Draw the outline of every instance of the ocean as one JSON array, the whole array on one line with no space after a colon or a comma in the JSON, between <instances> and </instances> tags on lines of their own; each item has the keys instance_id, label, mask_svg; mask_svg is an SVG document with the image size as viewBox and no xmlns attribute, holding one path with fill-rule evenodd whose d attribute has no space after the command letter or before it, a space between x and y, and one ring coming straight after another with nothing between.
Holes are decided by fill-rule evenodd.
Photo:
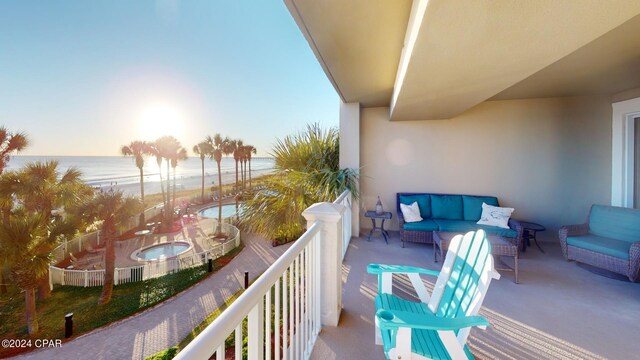
<instances>
[{"instance_id":1,"label":"ocean","mask_svg":"<svg viewBox=\"0 0 640 360\"><path fill-rule=\"evenodd\" d=\"M129 194L139 194L139 171L135 164L134 158L119 156L13 156L4 171L19 169L29 162L55 160L59 162L58 168L61 173L70 167L74 167L81 171L83 180L94 188L116 187ZM201 183L201 161L199 157L191 157L178 163L176 170L176 181L180 189L199 188ZM159 184L159 169L154 157L146 157L144 168L145 193L152 193ZM252 177L258 176L272 171L274 166L273 158L259 157L253 157L251 163ZM221 164L221 172L223 176L223 183L230 183L235 181L235 162L233 158L223 158ZM205 183L207 187L211 186L213 181L217 183L217 167L216 162L207 158L205 162ZM166 180L166 162L163 161L162 172L163 179Z\"/></svg>"}]
</instances>

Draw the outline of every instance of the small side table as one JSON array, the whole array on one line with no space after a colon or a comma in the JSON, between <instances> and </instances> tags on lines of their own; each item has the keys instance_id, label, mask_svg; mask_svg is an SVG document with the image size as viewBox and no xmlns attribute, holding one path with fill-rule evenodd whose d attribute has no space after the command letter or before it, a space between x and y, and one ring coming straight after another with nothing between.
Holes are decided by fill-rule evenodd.
<instances>
[{"instance_id":1,"label":"small side table","mask_svg":"<svg viewBox=\"0 0 640 360\"><path fill-rule=\"evenodd\" d=\"M532 238L535 242L535 244L542 253L545 253L537 241L536 235L538 231L545 231L546 229L545 227L539 224L531 222L523 221L519 221L523 228L523 247L522 251L526 253L527 246L530 246L530 241Z\"/></svg>"},{"instance_id":2,"label":"small side table","mask_svg":"<svg viewBox=\"0 0 640 360\"><path fill-rule=\"evenodd\" d=\"M392 218L392 212L383 212L382 214L378 214L374 211L366 211L365 216L366 217L371 219L373 226L370 232L368 237L368 241L370 241L372 235L375 230L379 230L382 234L385 241L388 245L388 240L389 234L384 228L384 221ZM379 227L376 224L376 219L381 219L381 223Z\"/></svg>"}]
</instances>

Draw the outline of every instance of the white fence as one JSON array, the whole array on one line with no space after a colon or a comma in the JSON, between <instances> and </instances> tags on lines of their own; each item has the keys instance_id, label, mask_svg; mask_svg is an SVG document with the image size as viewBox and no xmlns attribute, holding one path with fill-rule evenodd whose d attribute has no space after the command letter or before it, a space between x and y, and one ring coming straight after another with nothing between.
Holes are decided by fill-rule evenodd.
<instances>
[{"instance_id":1,"label":"white fence","mask_svg":"<svg viewBox=\"0 0 640 360\"><path fill-rule=\"evenodd\" d=\"M342 225L342 261L346 254L352 235L352 195L350 191L346 190L332 203L343 205L345 208L344 217L343 215L341 219Z\"/></svg>"},{"instance_id":2,"label":"white fence","mask_svg":"<svg viewBox=\"0 0 640 360\"><path fill-rule=\"evenodd\" d=\"M230 224L222 224L223 232L229 235L229 239L223 243L215 245L208 250L193 254L189 254L170 259L147 262L141 265L124 268L116 268L114 274L114 284L116 285L146 280L163 276L185 269L205 264L211 259L216 259L228 253L240 245L240 231L234 226ZM104 282L104 278L105 270L80 270L64 269L53 266L50 266L50 285L58 284L63 285L87 287L92 286L102 286Z\"/></svg>"},{"instance_id":3,"label":"white fence","mask_svg":"<svg viewBox=\"0 0 640 360\"><path fill-rule=\"evenodd\" d=\"M225 342L231 335L235 335L234 350L236 359L242 359L243 335L243 322L247 323L247 354L249 360L276 359L309 359L322 324L337 326L341 305L341 264L344 253L342 247L347 233L342 227L350 228L350 202L351 194L343 194L333 204L323 203L313 205L302 213L308 222L308 230L234 302L184 349L178 353L176 359L209 359L214 353L217 360L225 360ZM346 200L349 206L343 205Z\"/></svg>"}]
</instances>

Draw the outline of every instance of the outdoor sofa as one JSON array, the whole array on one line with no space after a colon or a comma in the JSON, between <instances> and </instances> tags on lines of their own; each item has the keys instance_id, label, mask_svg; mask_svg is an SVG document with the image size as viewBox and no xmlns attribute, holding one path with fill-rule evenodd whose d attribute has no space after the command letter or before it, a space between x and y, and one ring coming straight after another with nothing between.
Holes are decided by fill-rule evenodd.
<instances>
[{"instance_id":1,"label":"outdoor sofa","mask_svg":"<svg viewBox=\"0 0 640 360\"><path fill-rule=\"evenodd\" d=\"M523 228L517 220L510 219L508 223L509 229L493 226L475 224L480 219L482 212L482 202L494 206L499 206L498 199L493 196L459 195L452 194L412 193L397 193L397 214L399 221L400 238L404 247L404 242L433 243L433 231L464 233L481 229L489 235L498 235L508 239L519 250L522 243ZM417 201L423 221L406 223L400 208L400 203L409 205Z\"/></svg>"},{"instance_id":2,"label":"outdoor sofa","mask_svg":"<svg viewBox=\"0 0 640 360\"><path fill-rule=\"evenodd\" d=\"M632 281L637 281L640 277L640 210L634 209L595 204L591 207L586 223L578 225L569 225L561 227L559 231L560 244L564 257L568 260L573 260L627 276Z\"/></svg>"}]
</instances>

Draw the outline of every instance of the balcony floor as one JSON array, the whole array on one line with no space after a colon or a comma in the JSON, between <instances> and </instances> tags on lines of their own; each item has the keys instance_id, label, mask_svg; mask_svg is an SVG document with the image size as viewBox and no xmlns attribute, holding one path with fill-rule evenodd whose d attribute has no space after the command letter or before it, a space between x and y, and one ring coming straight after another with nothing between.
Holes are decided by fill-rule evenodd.
<instances>
[{"instance_id":1,"label":"balcony floor","mask_svg":"<svg viewBox=\"0 0 640 360\"><path fill-rule=\"evenodd\" d=\"M527 249L520 259L520 284L513 283L513 272L501 271L501 280L492 282L481 312L493 325L486 330L473 329L468 344L477 359L624 359L637 358L640 327L640 284L610 279L590 272L563 259L557 239L541 243L547 254L541 253L535 246ZM398 234L393 234L388 246L380 237L373 237L370 243L365 237L352 239L343 266L343 309L338 327L324 327L312 353L312 359L385 359L381 347L374 344L374 308L373 299L377 291L376 277L365 272L368 263L379 263L413 265L439 270L442 263L433 263L433 245L408 243L401 249ZM394 287L394 293L406 298L416 298L407 279L400 278L399 285ZM436 279L424 278L426 286L431 289Z\"/></svg>"}]
</instances>

